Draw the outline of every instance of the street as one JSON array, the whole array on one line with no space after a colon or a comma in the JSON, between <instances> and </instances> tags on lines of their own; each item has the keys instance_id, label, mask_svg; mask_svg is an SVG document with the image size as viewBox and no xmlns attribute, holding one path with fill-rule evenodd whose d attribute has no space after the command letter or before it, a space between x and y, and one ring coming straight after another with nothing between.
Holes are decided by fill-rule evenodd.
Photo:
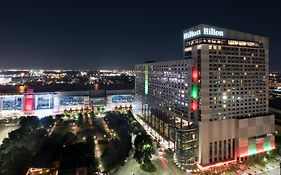
<instances>
[{"instance_id":1,"label":"street","mask_svg":"<svg viewBox=\"0 0 281 175\"><path fill-rule=\"evenodd\" d=\"M183 171L177 167L176 166L173 162L170 161L170 158L168 158L169 160L167 161L166 156L163 158L158 157L160 156L153 155L152 159L152 163L154 164L156 168L156 172L146 172L141 169L140 170L140 166L133 157L132 154L128 159L125 165L120 167L118 170L115 174L116 175L125 175L123 174L130 175L132 174L137 175L149 175L153 174L166 175L186 175L190 173L188 173Z\"/></svg>"},{"instance_id":2,"label":"street","mask_svg":"<svg viewBox=\"0 0 281 175\"><path fill-rule=\"evenodd\" d=\"M104 167L102 163L101 157L103 149L102 151L102 149L98 143L98 140L103 138L104 133L105 135L103 128L103 117L100 117L96 119L96 123L98 130L96 128L95 135L95 141L94 139L95 147L95 155L99 164L98 168L100 172L104 172Z\"/></svg>"},{"instance_id":3,"label":"street","mask_svg":"<svg viewBox=\"0 0 281 175\"><path fill-rule=\"evenodd\" d=\"M271 170L267 172L257 173L257 175L280 175L280 169L278 166L277 168L271 169Z\"/></svg>"},{"instance_id":4,"label":"street","mask_svg":"<svg viewBox=\"0 0 281 175\"><path fill-rule=\"evenodd\" d=\"M271 164L267 164L266 167L261 167L257 165L253 166L250 167L244 170L241 170L236 173L238 173L244 175L254 174L259 175L280 175L280 168L278 164L280 163L273 163Z\"/></svg>"}]
</instances>

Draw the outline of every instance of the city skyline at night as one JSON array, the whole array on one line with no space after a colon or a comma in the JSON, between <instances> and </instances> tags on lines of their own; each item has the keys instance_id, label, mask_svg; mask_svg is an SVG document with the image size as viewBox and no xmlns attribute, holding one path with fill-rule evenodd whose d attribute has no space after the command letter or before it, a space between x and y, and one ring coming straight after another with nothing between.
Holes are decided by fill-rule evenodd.
<instances>
[{"instance_id":1,"label":"city skyline at night","mask_svg":"<svg viewBox=\"0 0 281 175\"><path fill-rule=\"evenodd\" d=\"M262 2L237 0L197 1L131 1L125 0L113 1L67 0L25 1L16 0L0 2L0 171L0 175L167 175L196 175L200 174L227 175L281 175L281 53L279 48L281 39L280 22L281 12L277 1Z\"/></svg>"}]
</instances>

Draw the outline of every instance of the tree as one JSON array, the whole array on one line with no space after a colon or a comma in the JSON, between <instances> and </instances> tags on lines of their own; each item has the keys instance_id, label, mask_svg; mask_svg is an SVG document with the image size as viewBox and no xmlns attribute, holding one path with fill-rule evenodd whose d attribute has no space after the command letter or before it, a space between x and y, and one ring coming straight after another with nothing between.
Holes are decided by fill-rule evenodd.
<instances>
[{"instance_id":1,"label":"tree","mask_svg":"<svg viewBox=\"0 0 281 175\"><path fill-rule=\"evenodd\" d=\"M79 127L83 127L83 116L80 112L78 116L78 125Z\"/></svg>"},{"instance_id":2,"label":"tree","mask_svg":"<svg viewBox=\"0 0 281 175\"><path fill-rule=\"evenodd\" d=\"M70 132L68 132L63 136L62 140L63 144L68 145L72 144L77 141L77 136L74 134Z\"/></svg>"},{"instance_id":3,"label":"tree","mask_svg":"<svg viewBox=\"0 0 281 175\"><path fill-rule=\"evenodd\" d=\"M95 118L95 114L93 110L90 112L91 117Z\"/></svg>"},{"instance_id":4,"label":"tree","mask_svg":"<svg viewBox=\"0 0 281 175\"><path fill-rule=\"evenodd\" d=\"M28 130L25 128L22 127L17 129L13 131L12 131L9 133L8 134L10 140L15 141L19 140L25 135L29 134L29 130Z\"/></svg>"},{"instance_id":5,"label":"tree","mask_svg":"<svg viewBox=\"0 0 281 175\"><path fill-rule=\"evenodd\" d=\"M0 174L10 175L23 174L26 172L26 167L32 156L31 152L27 149L24 147L15 147L11 149L11 150L1 157L1 159L3 158L3 163L2 160L0 161Z\"/></svg>"},{"instance_id":6,"label":"tree","mask_svg":"<svg viewBox=\"0 0 281 175\"><path fill-rule=\"evenodd\" d=\"M33 130L38 128L40 123L40 121L38 117L34 116L29 116L27 117L21 117L20 119L20 123L19 121L20 126L29 130Z\"/></svg>"},{"instance_id":7,"label":"tree","mask_svg":"<svg viewBox=\"0 0 281 175\"><path fill-rule=\"evenodd\" d=\"M40 120L40 121L43 127L46 128L47 128L53 125L55 121L54 120L52 116L47 116L43 118Z\"/></svg>"},{"instance_id":8,"label":"tree","mask_svg":"<svg viewBox=\"0 0 281 175\"><path fill-rule=\"evenodd\" d=\"M103 164L106 170L110 170L114 168L118 163L121 163L118 160L118 153L116 148L114 147L106 147L106 148L101 156L102 161L103 159Z\"/></svg>"},{"instance_id":9,"label":"tree","mask_svg":"<svg viewBox=\"0 0 281 175\"><path fill-rule=\"evenodd\" d=\"M146 164L151 162L152 155L154 152L153 143L151 137L145 133L144 133L136 136L134 144L135 148L135 152L134 157L136 161L140 164L142 164L146 165Z\"/></svg>"}]
</instances>

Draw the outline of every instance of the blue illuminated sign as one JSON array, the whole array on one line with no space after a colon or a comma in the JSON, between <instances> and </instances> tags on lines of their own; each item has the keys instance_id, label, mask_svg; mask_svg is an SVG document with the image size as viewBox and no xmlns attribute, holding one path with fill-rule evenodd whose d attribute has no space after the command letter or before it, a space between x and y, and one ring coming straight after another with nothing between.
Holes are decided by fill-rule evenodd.
<instances>
[{"instance_id":1,"label":"blue illuminated sign","mask_svg":"<svg viewBox=\"0 0 281 175\"><path fill-rule=\"evenodd\" d=\"M200 30L191 31L187 31L189 32L184 33L184 39L188 39L196 36L202 35L217 36L223 37L224 36L224 32L222 31L217 30L213 28L203 28L203 30L199 29Z\"/></svg>"}]
</instances>

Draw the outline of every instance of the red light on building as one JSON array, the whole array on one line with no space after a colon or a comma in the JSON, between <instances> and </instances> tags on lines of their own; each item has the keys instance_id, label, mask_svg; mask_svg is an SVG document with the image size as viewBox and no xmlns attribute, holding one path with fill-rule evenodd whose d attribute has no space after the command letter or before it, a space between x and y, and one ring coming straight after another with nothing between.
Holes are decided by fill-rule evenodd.
<instances>
[{"instance_id":1,"label":"red light on building","mask_svg":"<svg viewBox=\"0 0 281 175\"><path fill-rule=\"evenodd\" d=\"M198 111L198 101L196 100L192 100L191 103L191 111L193 112Z\"/></svg>"},{"instance_id":2,"label":"red light on building","mask_svg":"<svg viewBox=\"0 0 281 175\"><path fill-rule=\"evenodd\" d=\"M25 99L24 106L24 110L28 112L31 112L33 109L33 96L31 95L27 95Z\"/></svg>"},{"instance_id":3,"label":"red light on building","mask_svg":"<svg viewBox=\"0 0 281 175\"><path fill-rule=\"evenodd\" d=\"M257 144L257 152L264 152L264 150L263 143L259 144Z\"/></svg>"},{"instance_id":4,"label":"red light on building","mask_svg":"<svg viewBox=\"0 0 281 175\"><path fill-rule=\"evenodd\" d=\"M206 170L210 168L224 165L236 162L236 160L225 160L227 161L216 162L218 163L213 163L205 165L197 164L201 170Z\"/></svg>"},{"instance_id":5,"label":"red light on building","mask_svg":"<svg viewBox=\"0 0 281 175\"><path fill-rule=\"evenodd\" d=\"M198 80L198 71L197 66L193 66L192 69L192 81L195 82Z\"/></svg>"},{"instance_id":6,"label":"red light on building","mask_svg":"<svg viewBox=\"0 0 281 175\"><path fill-rule=\"evenodd\" d=\"M29 88L28 90L27 88L27 94L33 94L33 89Z\"/></svg>"}]
</instances>

